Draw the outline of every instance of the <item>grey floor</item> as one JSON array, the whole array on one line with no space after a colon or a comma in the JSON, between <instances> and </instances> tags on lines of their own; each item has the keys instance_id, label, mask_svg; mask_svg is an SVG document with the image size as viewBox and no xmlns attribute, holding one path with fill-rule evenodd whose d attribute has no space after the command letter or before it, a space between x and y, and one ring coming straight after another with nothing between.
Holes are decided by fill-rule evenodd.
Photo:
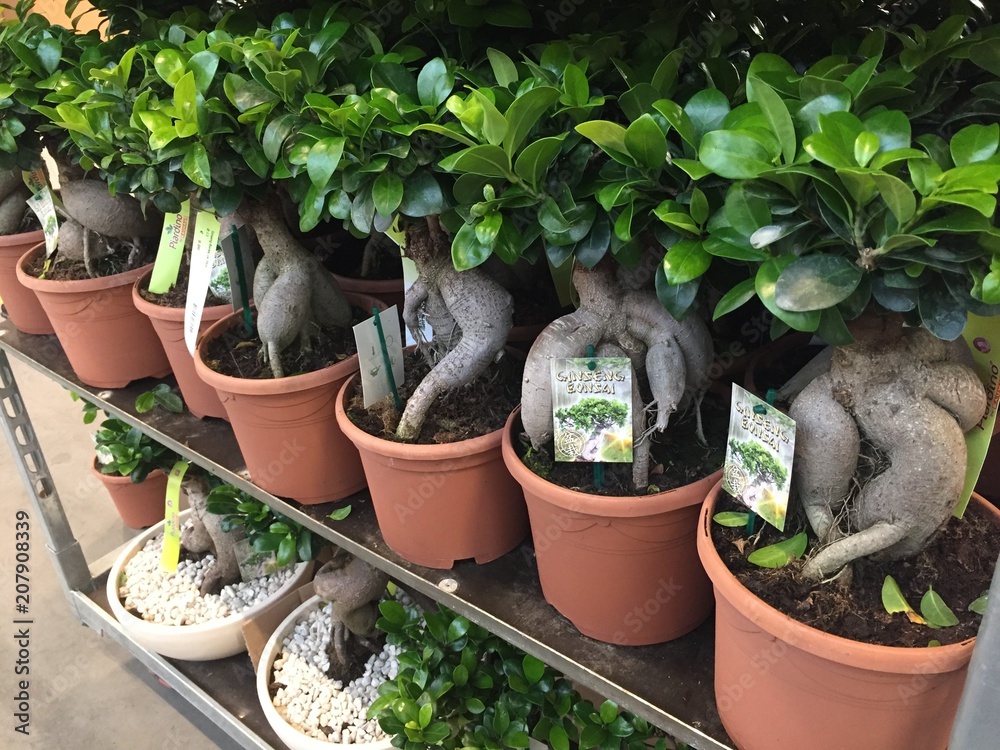
<instances>
[{"instance_id":1,"label":"grey floor","mask_svg":"<svg viewBox=\"0 0 1000 750\"><path fill-rule=\"evenodd\" d=\"M215 748L230 750L238 746L133 658L120 645L77 623L59 586L38 525L32 518L30 578L30 682L30 736L15 732L14 701L20 677L15 674L16 649L14 557L16 511L31 508L5 441L0 440L0 614L0 722L0 748L104 750L110 748L133 748L137 750L196 750ZM90 429L82 424L80 408L61 387L12 360L16 377L76 537L91 562L112 551L135 533L123 526L103 488L90 477L87 467L93 453Z\"/></svg>"}]
</instances>

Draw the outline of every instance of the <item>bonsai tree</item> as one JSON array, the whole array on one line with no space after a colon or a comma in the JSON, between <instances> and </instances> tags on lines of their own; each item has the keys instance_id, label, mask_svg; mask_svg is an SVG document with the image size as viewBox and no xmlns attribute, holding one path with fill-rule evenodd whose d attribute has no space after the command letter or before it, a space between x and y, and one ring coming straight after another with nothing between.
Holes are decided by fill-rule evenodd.
<instances>
[{"instance_id":1,"label":"bonsai tree","mask_svg":"<svg viewBox=\"0 0 1000 750\"><path fill-rule=\"evenodd\" d=\"M906 557L922 549L955 509L964 480L966 449L962 434L980 420L986 406L984 387L963 361L961 347L947 343L962 334L968 312L995 315L991 268L999 168L994 157L1000 147L1000 125L970 124L951 134L916 136L908 113L876 104L895 85L891 70L878 74L879 51L861 66L820 61L802 75L782 59L764 55L751 61L747 89L750 100L727 113L720 128L705 135L698 146L700 163L733 182L701 245L708 265L716 255L746 262L752 275L725 295L715 309L718 317L757 295L777 319L772 329L816 332L836 347L828 371L813 379L792 404L791 413L798 423L794 483L822 549L804 565L803 575L818 581L862 556ZM890 468L868 483L850 503L851 533L842 531L835 521L849 496L862 436L888 457Z\"/></svg>"}]
</instances>

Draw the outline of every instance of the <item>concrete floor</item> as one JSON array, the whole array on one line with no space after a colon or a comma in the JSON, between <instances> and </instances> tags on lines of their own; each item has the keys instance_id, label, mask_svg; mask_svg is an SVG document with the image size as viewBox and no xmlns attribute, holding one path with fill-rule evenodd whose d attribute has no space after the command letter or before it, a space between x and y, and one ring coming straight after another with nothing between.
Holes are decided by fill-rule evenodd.
<instances>
[{"instance_id":1,"label":"concrete floor","mask_svg":"<svg viewBox=\"0 0 1000 750\"><path fill-rule=\"evenodd\" d=\"M15 513L31 508L6 443L0 440L0 589L0 612L11 613L0 618L0 660L0 747L37 750L134 748L141 750L232 750L239 746L128 654L119 644L77 623L60 588L38 524L31 518L30 607L30 718L29 737L15 731L14 704L20 678L14 672L17 655L15 616ZM72 401L65 390L12 359L14 373L75 535L89 561L97 560L137 533L123 526L108 496L87 470L93 453L90 429L82 423L80 405Z\"/></svg>"}]
</instances>

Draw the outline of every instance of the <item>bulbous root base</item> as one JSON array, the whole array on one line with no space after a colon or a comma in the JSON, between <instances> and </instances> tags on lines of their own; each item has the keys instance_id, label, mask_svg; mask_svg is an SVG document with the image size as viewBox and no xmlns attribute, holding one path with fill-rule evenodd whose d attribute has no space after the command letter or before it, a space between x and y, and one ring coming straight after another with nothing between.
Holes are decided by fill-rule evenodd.
<instances>
[{"instance_id":1,"label":"bulbous root base","mask_svg":"<svg viewBox=\"0 0 1000 750\"><path fill-rule=\"evenodd\" d=\"M420 316L427 318L434 332L433 344L421 346L426 356L441 357L408 400L395 434L400 440L414 440L418 435L435 400L442 394L471 382L502 356L505 343L513 321L513 303L511 295L499 284L479 269L457 272L452 265L449 242L435 220L429 220L427 224L409 227L407 234L407 254L414 260L420 274L418 281L407 291L403 314L404 323L419 342Z\"/></svg>"},{"instance_id":2,"label":"bulbous root base","mask_svg":"<svg viewBox=\"0 0 1000 750\"><path fill-rule=\"evenodd\" d=\"M234 546L246 537L241 526L225 532L222 527L223 517L209 512L207 508L207 498L211 488L203 477L185 477L183 484L192 512L193 526L182 531L181 545L191 553L212 553L215 557L215 563L207 570L200 589L202 595L217 594L227 585L237 582L241 577Z\"/></svg>"},{"instance_id":3,"label":"bulbous root base","mask_svg":"<svg viewBox=\"0 0 1000 750\"><path fill-rule=\"evenodd\" d=\"M692 314L682 322L674 320L660 304L651 290L630 288L616 280L609 263L589 270L578 264L573 279L581 303L577 310L551 323L537 338L528 355L522 385L522 424L534 447L539 450L552 439L552 402L550 364L552 359L585 357L589 346L594 346L597 356L629 357L633 368L633 478L637 491L648 486L649 434L666 430L672 413L691 404L698 405L708 385L713 352L711 336L705 323ZM636 375L644 375L648 381L653 401L644 404ZM647 429L647 413L654 413L653 425Z\"/></svg>"},{"instance_id":4,"label":"bulbous root base","mask_svg":"<svg viewBox=\"0 0 1000 750\"><path fill-rule=\"evenodd\" d=\"M955 349L922 329L907 329L883 322L855 332L857 343L836 349L828 372L819 376L803 389L789 411L797 424L794 483L810 524L823 546L803 567L803 575L810 580L823 580L860 557L874 556L878 559L900 559L918 553L948 520L963 488L966 463L965 433L981 419L986 408L985 388L970 368L952 360ZM887 456L891 467L867 483L846 511L853 533L844 534L835 522L848 500L857 466L861 435Z\"/></svg>"},{"instance_id":5,"label":"bulbous root base","mask_svg":"<svg viewBox=\"0 0 1000 750\"><path fill-rule=\"evenodd\" d=\"M328 653L330 661L329 677L346 683L357 676L359 664L363 664L371 653L377 653L381 647L375 625L378 618L377 602L385 590L389 578L385 574L339 548L331 560L319 569L314 580L315 593L322 599L331 603L333 609L331 638Z\"/></svg>"},{"instance_id":6,"label":"bulbous root base","mask_svg":"<svg viewBox=\"0 0 1000 750\"><path fill-rule=\"evenodd\" d=\"M263 344L262 354L276 379L285 376L280 358L280 353L297 341L304 352L308 351L318 330L350 326L353 318L350 306L331 276L295 239L284 223L280 201L273 199L261 205L243 206L240 211L242 218L253 227L265 256L254 275L253 295L256 302L258 334Z\"/></svg>"}]
</instances>

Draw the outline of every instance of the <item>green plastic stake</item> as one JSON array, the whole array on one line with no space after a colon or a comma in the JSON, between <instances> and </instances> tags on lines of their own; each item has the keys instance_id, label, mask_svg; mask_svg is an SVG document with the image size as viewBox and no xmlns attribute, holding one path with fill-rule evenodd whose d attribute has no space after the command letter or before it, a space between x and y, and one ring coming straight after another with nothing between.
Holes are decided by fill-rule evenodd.
<instances>
[{"instance_id":1,"label":"green plastic stake","mask_svg":"<svg viewBox=\"0 0 1000 750\"><path fill-rule=\"evenodd\" d=\"M604 467L602 462L595 462L593 467L594 481L595 488L599 489L603 488L604 484L605 474ZM587 357L595 357L595 348L592 344L587 346ZM596 369L596 364L593 360L588 363L588 369L592 371Z\"/></svg>"},{"instance_id":2,"label":"green plastic stake","mask_svg":"<svg viewBox=\"0 0 1000 750\"><path fill-rule=\"evenodd\" d=\"M250 305L250 297L240 245L238 229L234 229L232 235L234 256L236 260L237 274L237 278L241 299L246 336L250 336L253 332L253 326Z\"/></svg>"},{"instance_id":3,"label":"green plastic stake","mask_svg":"<svg viewBox=\"0 0 1000 750\"><path fill-rule=\"evenodd\" d=\"M379 338L384 367L394 399L396 409L401 412L403 409L403 404L398 392L397 386L395 381L392 364L388 351L386 342L380 318L380 312L377 307L373 307L374 322Z\"/></svg>"}]
</instances>

